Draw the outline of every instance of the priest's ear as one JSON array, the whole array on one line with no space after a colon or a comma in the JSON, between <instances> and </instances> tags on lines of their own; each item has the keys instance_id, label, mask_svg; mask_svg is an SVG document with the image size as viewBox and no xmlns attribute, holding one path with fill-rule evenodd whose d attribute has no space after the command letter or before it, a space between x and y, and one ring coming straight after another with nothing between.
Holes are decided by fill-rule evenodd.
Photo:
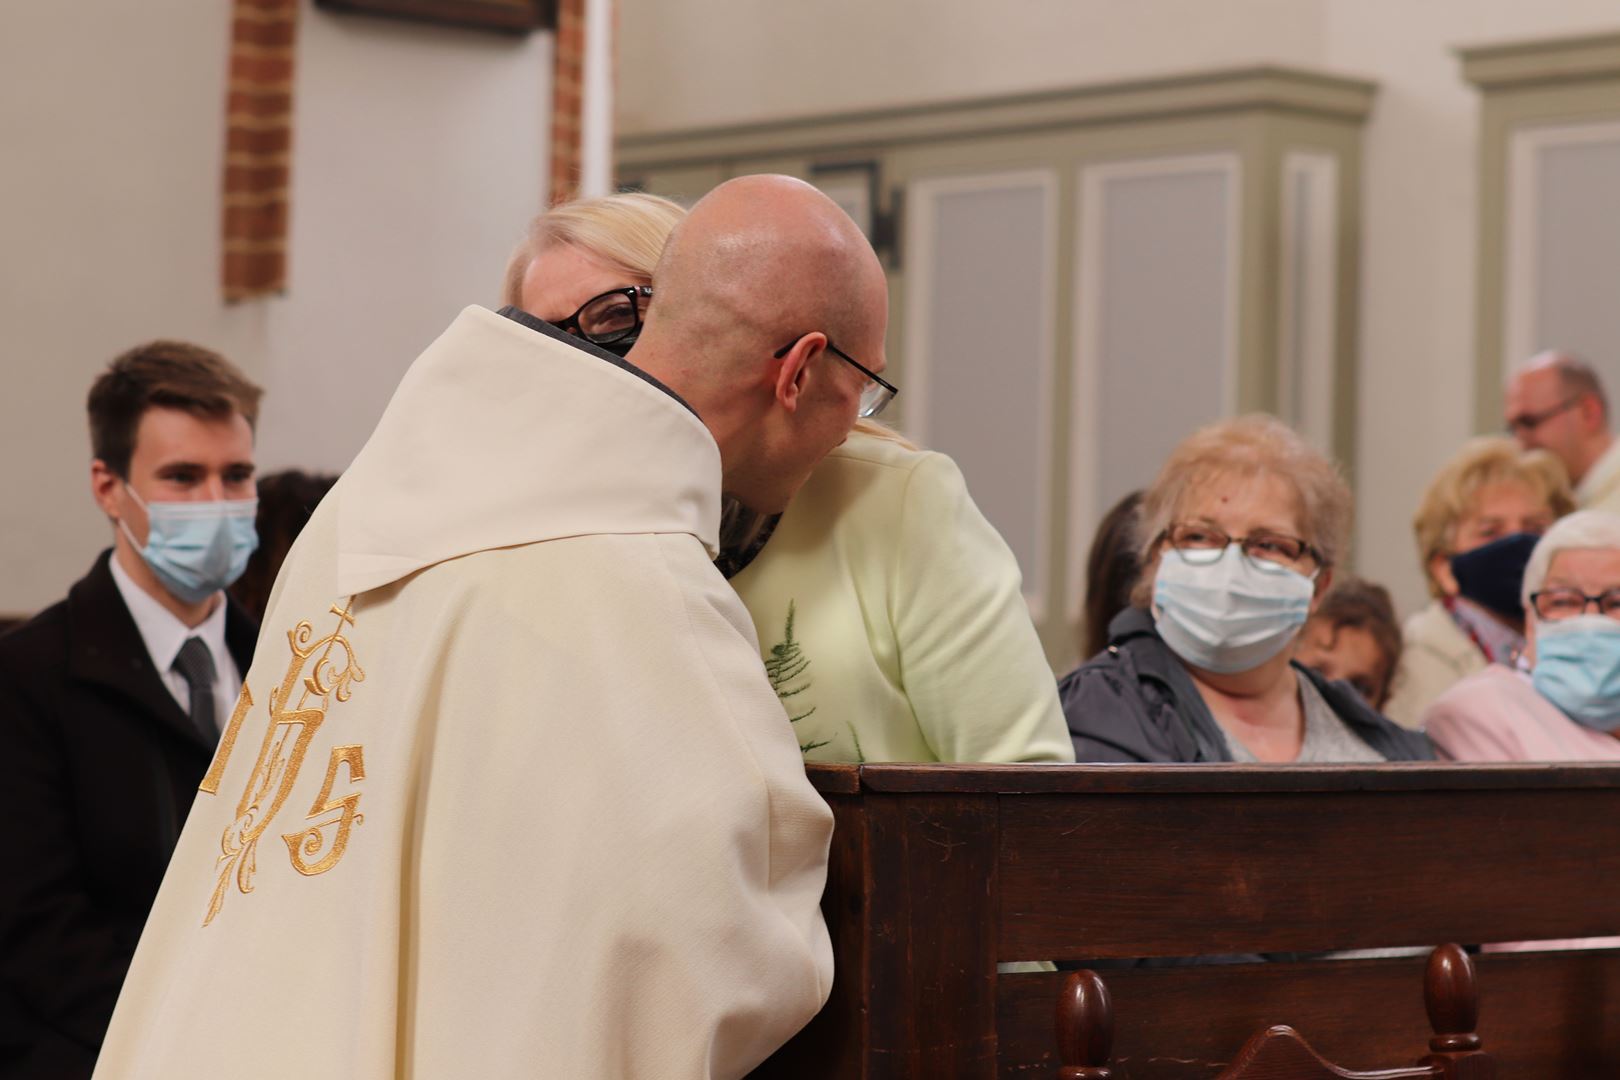
<instances>
[{"instance_id":1,"label":"priest's ear","mask_svg":"<svg viewBox=\"0 0 1620 1080\"><path fill-rule=\"evenodd\" d=\"M812 332L801 336L774 355L779 362L774 382L774 397L789 412L796 412L811 379L812 362L825 351L828 339L824 333Z\"/></svg>"}]
</instances>

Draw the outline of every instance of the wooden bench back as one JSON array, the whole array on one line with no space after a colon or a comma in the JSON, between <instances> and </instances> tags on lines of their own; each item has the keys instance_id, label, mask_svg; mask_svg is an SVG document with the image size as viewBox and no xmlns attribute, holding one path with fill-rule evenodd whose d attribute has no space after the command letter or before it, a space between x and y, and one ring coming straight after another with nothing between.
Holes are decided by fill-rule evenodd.
<instances>
[{"instance_id":1,"label":"wooden bench back","mask_svg":"<svg viewBox=\"0 0 1620 1080\"><path fill-rule=\"evenodd\" d=\"M1053 1013L1066 977L1060 973L997 974L997 963L1053 960L1099 967L1115 1003L1114 1075L1132 1080L1213 1080L1254 1033L1278 1022L1295 1026L1327 1058L1350 1068L1410 1059L1430 1038L1421 991L1427 950L1448 940L1471 944L1620 935L1620 909L1608 892L1620 877L1620 768L1605 766L1160 767L867 765L810 767L837 820L825 901L838 967L832 999L806 1030L762 1067L758 1075L826 1078L1056 1076ZM1480 1031L1504 1078L1620 1075L1620 951L1483 955ZM1166 958L1313 953L1318 958L1259 963L1174 965ZM1320 959L1324 951L1402 948L1418 955L1380 959ZM1157 957L1159 967L1108 966Z\"/></svg>"},{"instance_id":2,"label":"wooden bench back","mask_svg":"<svg viewBox=\"0 0 1620 1080\"><path fill-rule=\"evenodd\" d=\"M1434 1033L1419 1064L1367 1071L1343 1069L1319 1056L1299 1032L1286 1025L1273 1026L1251 1038L1217 1080L1496 1080L1494 1060L1483 1050L1477 1033L1478 989L1474 965L1465 950L1452 942L1431 951L1422 987L1425 1006ZM1096 972L1086 969L1067 975L1056 1006L1055 1029L1060 1064L1057 1080L1116 1080L1112 1050L1115 1022L1107 985Z\"/></svg>"}]
</instances>

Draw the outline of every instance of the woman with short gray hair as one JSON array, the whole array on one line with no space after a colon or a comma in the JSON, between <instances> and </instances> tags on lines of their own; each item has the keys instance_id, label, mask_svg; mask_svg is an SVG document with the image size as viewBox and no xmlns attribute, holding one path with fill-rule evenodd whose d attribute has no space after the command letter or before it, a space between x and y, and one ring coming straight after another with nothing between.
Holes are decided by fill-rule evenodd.
<instances>
[{"instance_id":1,"label":"woman with short gray hair","mask_svg":"<svg viewBox=\"0 0 1620 1080\"><path fill-rule=\"evenodd\" d=\"M1432 747L1421 734L1405 731L1376 713L1348 684L1330 682L1291 659L1301 630L1329 585L1346 545L1351 521L1351 494L1333 464L1285 424L1269 416L1251 416L1212 425L1192 434L1174 450L1141 504L1142 575L1129 608L1110 623L1108 648L1064 678L1059 689L1078 761L1173 762L1375 762L1433 757Z\"/></svg>"},{"instance_id":2,"label":"woman with short gray hair","mask_svg":"<svg viewBox=\"0 0 1620 1080\"><path fill-rule=\"evenodd\" d=\"M1444 756L1460 761L1535 761L1620 760L1620 569L1620 515L1588 509L1561 519L1537 542L1526 568L1521 596L1527 613L1525 663L1517 666L1494 664L1457 683L1424 712L1424 725Z\"/></svg>"}]
</instances>

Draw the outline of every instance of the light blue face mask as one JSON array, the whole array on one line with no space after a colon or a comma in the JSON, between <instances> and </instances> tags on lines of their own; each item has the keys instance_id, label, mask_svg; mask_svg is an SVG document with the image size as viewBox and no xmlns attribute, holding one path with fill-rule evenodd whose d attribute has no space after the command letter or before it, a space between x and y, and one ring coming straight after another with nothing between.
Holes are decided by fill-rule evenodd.
<instances>
[{"instance_id":1,"label":"light blue face mask","mask_svg":"<svg viewBox=\"0 0 1620 1080\"><path fill-rule=\"evenodd\" d=\"M1620 727L1620 621L1601 614L1580 615L1571 619L1535 623L1535 662L1531 672L1533 688L1576 722L1591 729L1608 732Z\"/></svg>"},{"instance_id":2,"label":"light blue face mask","mask_svg":"<svg viewBox=\"0 0 1620 1080\"><path fill-rule=\"evenodd\" d=\"M126 483L126 490L148 516L148 541L143 548L121 520L118 525L159 580L172 595L186 603L197 604L239 579L259 541L254 524L258 500L157 502L146 504Z\"/></svg>"},{"instance_id":3,"label":"light blue face mask","mask_svg":"<svg viewBox=\"0 0 1620 1080\"><path fill-rule=\"evenodd\" d=\"M1248 558L1234 542L1222 550L1196 554L1191 560L1182 552L1167 547L1161 558L1155 580L1153 608L1158 632L1168 647L1187 664L1206 671L1228 674L1252 670L1278 655L1291 643L1307 619L1315 588L1313 579L1286 567Z\"/></svg>"}]
</instances>

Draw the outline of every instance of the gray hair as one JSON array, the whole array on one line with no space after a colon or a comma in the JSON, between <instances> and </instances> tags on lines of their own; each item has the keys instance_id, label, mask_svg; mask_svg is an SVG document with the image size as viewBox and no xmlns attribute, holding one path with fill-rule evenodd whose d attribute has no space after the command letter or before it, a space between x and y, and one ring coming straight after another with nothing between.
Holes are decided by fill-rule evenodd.
<instances>
[{"instance_id":1,"label":"gray hair","mask_svg":"<svg viewBox=\"0 0 1620 1080\"><path fill-rule=\"evenodd\" d=\"M1530 610L1530 597L1542 588L1554 557L1563 550L1620 549L1620 514L1597 510L1581 510L1560 519L1544 534L1533 550L1525 570L1521 599L1526 611Z\"/></svg>"}]
</instances>

